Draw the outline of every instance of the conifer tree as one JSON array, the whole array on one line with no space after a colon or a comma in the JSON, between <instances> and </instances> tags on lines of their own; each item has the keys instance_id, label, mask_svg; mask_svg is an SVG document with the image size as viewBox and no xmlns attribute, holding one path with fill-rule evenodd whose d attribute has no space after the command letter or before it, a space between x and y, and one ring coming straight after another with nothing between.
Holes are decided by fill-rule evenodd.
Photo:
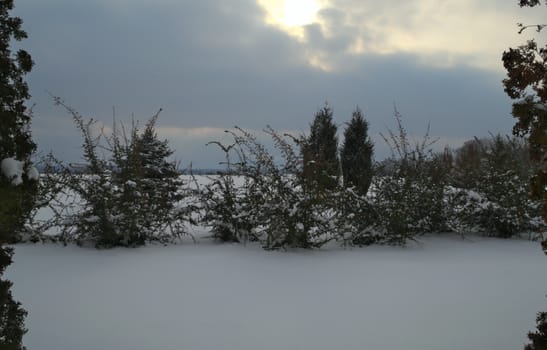
<instances>
[{"instance_id":1,"label":"conifer tree","mask_svg":"<svg viewBox=\"0 0 547 350\"><path fill-rule=\"evenodd\" d=\"M178 176L178 172L174 163L167 160L174 152L170 148L167 140L160 140L157 135L155 128L155 124L159 114L157 114L149 120L142 134L136 138L136 144L135 149L139 154L141 165L144 170L144 178L162 178Z\"/></svg>"},{"instance_id":2,"label":"conifer tree","mask_svg":"<svg viewBox=\"0 0 547 350\"><path fill-rule=\"evenodd\" d=\"M11 264L13 251L5 245L16 240L16 234L22 227L25 217L33 206L36 184L34 180L38 173L31 167L30 157L35 149L30 132L30 122L31 116L25 105L26 100L30 97L27 84L24 80L24 75L32 69L33 62L29 54L25 50L20 50L13 54L10 48L11 40L19 41L27 37L27 33L21 29L22 22L20 18L11 16L10 11L14 8L13 0L0 0L0 159L2 167L0 174L0 348L23 349L22 342L23 335L26 331L24 327L24 318L26 313L21 307L20 303L14 300L10 291L11 283L2 277L7 266Z\"/></svg>"},{"instance_id":3,"label":"conifer tree","mask_svg":"<svg viewBox=\"0 0 547 350\"><path fill-rule=\"evenodd\" d=\"M529 332L528 337L531 343L527 344L523 350L547 350L547 312L539 312L536 319L537 325L537 330L534 332Z\"/></svg>"},{"instance_id":4,"label":"conifer tree","mask_svg":"<svg viewBox=\"0 0 547 350\"><path fill-rule=\"evenodd\" d=\"M172 212L175 205L183 196L179 191L182 184L176 164L168 159L174 152L170 148L167 140L159 140L155 128L155 124L159 115L158 111L147 123L141 135L135 127L130 145L126 152L121 152L122 160L114 163L122 169L115 174L114 182L126 187L123 194L131 197L138 196L132 200L138 200L138 205L127 205L129 197L121 200L120 208L132 209L139 228L145 238L151 238L164 224L173 222Z\"/></svg>"},{"instance_id":5,"label":"conifer tree","mask_svg":"<svg viewBox=\"0 0 547 350\"><path fill-rule=\"evenodd\" d=\"M71 178L66 185L83 200L82 209L62 219L65 234L61 240L74 240L77 244L93 243L99 248L108 248L116 246L128 246L133 247L143 245L148 241L166 242L180 237L185 231L184 224L187 220L191 207L182 207L177 204L186 194L175 163L166 159L174 152L169 148L167 140L160 141L154 128L159 112L149 120L142 133L134 123L128 134L123 126L114 125L112 134L95 136L92 131L96 128L96 122L92 120L86 121L72 108L56 97L56 103L66 108L73 118L84 139L84 157L87 161L89 176L81 178ZM111 159L102 159L96 150L100 147L104 147L111 152Z\"/></svg>"},{"instance_id":6,"label":"conifer tree","mask_svg":"<svg viewBox=\"0 0 547 350\"><path fill-rule=\"evenodd\" d=\"M310 135L304 141L302 145L303 167L303 177L310 186L313 186L320 190L333 189L337 186L340 173L338 154L338 140L336 135L337 129L336 125L332 122L333 112L327 102L316 114L313 122L310 127Z\"/></svg>"},{"instance_id":7,"label":"conifer tree","mask_svg":"<svg viewBox=\"0 0 547 350\"><path fill-rule=\"evenodd\" d=\"M372 166L373 144L368 135L368 123L364 118L358 106L353 114L350 122L344 132L344 141L341 152L341 161L342 173L345 187L354 187L356 192L362 196L366 195L372 180Z\"/></svg>"},{"instance_id":8,"label":"conifer tree","mask_svg":"<svg viewBox=\"0 0 547 350\"><path fill-rule=\"evenodd\" d=\"M530 152L533 160L539 165L535 175L531 182L532 196L542 202L542 218L547 221L547 139L546 135L547 127L547 45L542 47L534 40L530 40L525 44L520 46L515 49L511 48L503 53L502 59L508 76L503 82L506 92L510 98L517 100L513 105L512 114L517 120L512 132L518 136L529 135ZM525 350L542 350L547 349L547 320L546 313L540 313L537 319L538 334L529 333L532 344L526 346ZM526 25L519 23L519 34L528 28L533 28L540 33L547 25L539 24ZM541 4L541 0L519 0L519 6L524 7L534 7ZM543 250L547 255L547 239L542 242Z\"/></svg>"},{"instance_id":9,"label":"conifer tree","mask_svg":"<svg viewBox=\"0 0 547 350\"><path fill-rule=\"evenodd\" d=\"M516 48L511 48L503 53L502 60L507 73L507 78L503 80L505 91L511 99L516 100L513 105L512 114L517 120L513 128L513 133L518 136L529 136L530 151L532 158L539 166L531 184L532 195L543 202L542 215L547 221L547 139L545 135L547 128L547 46L541 46L533 39ZM525 25L520 23L519 34L528 28L541 32L547 25L543 24ZM540 0L519 0L519 6L524 7L533 7L540 4ZM547 253L547 240L544 246Z\"/></svg>"}]
</instances>

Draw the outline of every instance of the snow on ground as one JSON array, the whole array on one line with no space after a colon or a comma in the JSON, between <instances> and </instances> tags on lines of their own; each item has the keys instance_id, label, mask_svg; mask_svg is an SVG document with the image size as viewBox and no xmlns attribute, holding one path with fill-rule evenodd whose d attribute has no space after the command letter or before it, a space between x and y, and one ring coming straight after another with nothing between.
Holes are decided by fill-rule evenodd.
<instances>
[{"instance_id":1,"label":"snow on ground","mask_svg":"<svg viewBox=\"0 0 547 350\"><path fill-rule=\"evenodd\" d=\"M136 249L96 250L72 246L40 245L16 245L15 261L6 274L14 283L14 293L29 312L26 322L30 332L24 338L28 350L84 350L217 349L236 350L303 349L440 350L485 349L508 350L522 349L528 331L534 328L536 311L547 310L547 257L543 255L537 242L475 238L471 242L449 237L425 237L420 244L412 244L408 247L373 247L352 250L330 249L314 251L266 252L255 246L221 245L206 242L173 246L152 246Z\"/></svg>"}]
</instances>

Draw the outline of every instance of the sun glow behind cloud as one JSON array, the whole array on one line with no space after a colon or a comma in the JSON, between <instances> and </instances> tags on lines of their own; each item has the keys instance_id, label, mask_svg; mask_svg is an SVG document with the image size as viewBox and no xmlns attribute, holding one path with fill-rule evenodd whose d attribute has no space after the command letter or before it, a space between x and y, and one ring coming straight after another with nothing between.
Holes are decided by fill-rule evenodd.
<instances>
[{"instance_id":1,"label":"sun glow behind cloud","mask_svg":"<svg viewBox=\"0 0 547 350\"><path fill-rule=\"evenodd\" d=\"M304 35L302 28L304 26L313 23L317 20L317 15L322 6L318 0L258 0L259 4L263 7L266 12L266 21L270 24L276 26L285 31L289 34L298 38L302 39Z\"/></svg>"},{"instance_id":2,"label":"sun glow behind cloud","mask_svg":"<svg viewBox=\"0 0 547 350\"><path fill-rule=\"evenodd\" d=\"M319 9L319 5L315 0L311 0L291 1L285 0L284 2L281 20L285 25L290 26L300 26L312 23Z\"/></svg>"},{"instance_id":3,"label":"sun glow behind cloud","mask_svg":"<svg viewBox=\"0 0 547 350\"><path fill-rule=\"evenodd\" d=\"M106 125L111 124L110 105L116 105L120 116L135 115L144 121L157 106L165 108L159 122L173 127L159 129L160 138L168 138L179 159L195 162L195 166L215 166L224 159L217 146L205 146L211 139L231 143L223 128L234 124L257 129L274 122L276 128L295 128L304 132L317 107L328 99L333 106L340 125L348 119L355 104L362 105L371 123L371 132L382 130L392 114L391 105L395 100L412 125L425 125L431 120L435 136L468 137L511 130L510 103L500 87L504 75L501 52L538 34L531 30L518 36L515 23L542 23L547 6L526 10L511 1L483 0L411 0L404 2L365 0L316 0L300 9L282 0L227 1L223 0L184 2L177 0L102 0L77 3L67 0L53 1L47 7L41 0L26 0L15 7L25 22L30 37L23 44L38 62L30 83L38 117L33 125L37 141L44 153L54 150L63 160L79 162L82 158L78 133L66 133L73 127L62 111L52 110L51 99L44 91L51 90L71 103L85 116L103 117ZM51 37L64 38L54 47L43 45ZM150 43L150 50L142 50L142 34ZM102 26L93 26L99 17ZM112 53L97 56L96 52ZM59 147L59 138L66 141ZM542 34L537 40L546 41ZM161 20L145 21L152 17Z\"/></svg>"},{"instance_id":4,"label":"sun glow behind cloud","mask_svg":"<svg viewBox=\"0 0 547 350\"><path fill-rule=\"evenodd\" d=\"M276 27L294 38L303 45L304 55L309 65L321 71L331 71L332 67L328 59L328 53L318 51L311 46L306 31L306 26L315 25L322 27L320 11L329 7L329 0L258 0L259 5L265 10L265 20L268 24Z\"/></svg>"},{"instance_id":5,"label":"sun glow behind cloud","mask_svg":"<svg viewBox=\"0 0 547 350\"><path fill-rule=\"evenodd\" d=\"M352 62L358 62L359 56L370 55L395 55L402 54L416 57L420 64L440 68L449 68L460 65L498 72L503 71L500 58L504 49L522 42L513 23L520 21L527 23L542 22L541 13L537 10L530 12L520 9L514 3L500 4L492 0L479 3L473 0L447 0L440 3L434 0L412 0L396 6L389 2L379 2L371 0L257 0L265 12L265 21L298 40L307 59L309 65L324 71L347 70L352 68Z\"/></svg>"}]
</instances>

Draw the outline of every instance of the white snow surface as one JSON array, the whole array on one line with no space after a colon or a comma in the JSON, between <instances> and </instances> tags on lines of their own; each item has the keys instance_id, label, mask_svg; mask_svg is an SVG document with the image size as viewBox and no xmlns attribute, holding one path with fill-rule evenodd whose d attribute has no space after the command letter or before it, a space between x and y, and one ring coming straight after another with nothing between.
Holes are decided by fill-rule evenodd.
<instances>
[{"instance_id":1,"label":"white snow surface","mask_svg":"<svg viewBox=\"0 0 547 350\"><path fill-rule=\"evenodd\" d=\"M420 243L411 243L407 248L378 246L348 250L333 248L311 251L268 252L255 245L219 245L204 241L195 244L104 250L45 244L15 246L15 263L8 268L7 277L14 282L13 293L29 312L26 322L30 332L23 339L28 349L82 350L111 349L119 350L182 349L264 350L295 349L447 350L480 349L513 350L523 348L527 332L535 328L535 316L538 311L547 309L547 257L543 255L538 242L476 238L462 240L456 236L424 237Z\"/></svg>"}]
</instances>

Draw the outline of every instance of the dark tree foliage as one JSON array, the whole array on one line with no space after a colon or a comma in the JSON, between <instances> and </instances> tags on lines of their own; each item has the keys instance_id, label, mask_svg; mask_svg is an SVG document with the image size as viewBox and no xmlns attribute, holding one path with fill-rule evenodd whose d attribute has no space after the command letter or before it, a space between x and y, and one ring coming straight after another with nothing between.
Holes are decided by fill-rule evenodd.
<instances>
[{"instance_id":1,"label":"dark tree foliage","mask_svg":"<svg viewBox=\"0 0 547 350\"><path fill-rule=\"evenodd\" d=\"M24 162L26 170L30 165L30 156L35 149L35 145L31 139L30 128L31 114L26 110L25 102L30 96L24 77L31 70L33 63L29 54L22 49L13 54L9 47L13 40L19 41L27 37L26 32L22 30L22 19L10 16L10 11L14 8L13 0L0 0L0 161L7 158L13 158ZM24 176L22 184L14 185L12 181L4 176L0 176L0 276L2 276L7 266L11 264L12 250L4 245L13 242L16 238L16 234L21 228L25 217L33 206L33 199L36 186ZM22 337L25 332L24 325L24 317L26 313L18 302L14 301L10 290L11 282L0 278L0 348L22 349Z\"/></svg>"},{"instance_id":2,"label":"dark tree foliage","mask_svg":"<svg viewBox=\"0 0 547 350\"><path fill-rule=\"evenodd\" d=\"M535 5L540 5L540 0L520 0L519 3L520 6L523 7L527 6L532 7L537 6ZM546 3L547 5L547 2Z\"/></svg>"},{"instance_id":3,"label":"dark tree foliage","mask_svg":"<svg viewBox=\"0 0 547 350\"><path fill-rule=\"evenodd\" d=\"M159 140L155 128L159 112L146 123L144 130L139 130L137 121L127 130L122 124L114 123L112 133L107 135L94 119L86 120L75 110L63 102L60 98L54 97L56 104L62 106L71 114L76 125L83 137L83 157L86 161L86 175L72 175L71 168L59 163L58 165L65 175L54 174L52 182L58 182L61 187L76 195L79 209L74 211L66 202L49 205L54 213L53 226L61 227L61 233L55 239L64 243L93 244L98 248L110 248L116 246L136 247L152 241L165 243L180 239L185 232L185 222L191 222L192 205L179 205L181 200L187 197L190 191L179 176L176 162L171 162L166 158L173 154L166 140ZM110 153L108 159L98 151L105 150Z\"/></svg>"},{"instance_id":4,"label":"dark tree foliage","mask_svg":"<svg viewBox=\"0 0 547 350\"><path fill-rule=\"evenodd\" d=\"M542 216L547 219L547 193L546 189L547 179L547 123L547 47L540 47L533 39L516 48L511 48L503 53L502 59L507 73L507 78L503 80L505 91L509 96L516 101L513 105L512 114L517 120L513 130L514 134L520 136L528 135L529 139L531 157L539 166L531 182L531 190L533 197L540 200L543 204ZM520 6L528 6L532 7L540 4L539 0L520 0ZM539 31L543 29L543 25L531 25ZM519 24L521 31L529 27Z\"/></svg>"},{"instance_id":5,"label":"dark tree foliage","mask_svg":"<svg viewBox=\"0 0 547 350\"><path fill-rule=\"evenodd\" d=\"M541 312L540 314L539 312L536 320L537 322L537 332L529 332L528 337L531 342L525 346L524 350L547 350L547 313Z\"/></svg>"},{"instance_id":6,"label":"dark tree foliage","mask_svg":"<svg viewBox=\"0 0 547 350\"><path fill-rule=\"evenodd\" d=\"M353 238L359 237L359 241L352 244L364 245L368 232L356 232L368 222L359 215L367 209L363 199L352 192L342 193L342 188L338 186L332 190L310 185L304 177L298 176L302 171L301 147L304 138L281 135L268 126L263 132L271 138L275 147L280 154L280 158L276 158L254 135L236 126L235 131L227 131L233 138L233 143L228 146L216 141L209 143L220 147L225 154L227 169L213 179L200 190L205 214L202 218L202 223L211 227L215 239L225 242L240 242L257 241L267 250L295 248L318 248L329 242L339 240L351 245ZM238 175L236 179L238 186L234 182L234 174ZM375 241L368 239L369 245Z\"/></svg>"},{"instance_id":7,"label":"dark tree foliage","mask_svg":"<svg viewBox=\"0 0 547 350\"><path fill-rule=\"evenodd\" d=\"M24 327L24 319L27 313L22 307L20 303L14 300L10 290L12 284L10 281L1 279L0 284L0 349L25 349L22 346L22 338L26 331ZM4 247L4 248L0 250L0 273L3 274L6 267L11 264L13 252L11 248Z\"/></svg>"},{"instance_id":8,"label":"dark tree foliage","mask_svg":"<svg viewBox=\"0 0 547 350\"><path fill-rule=\"evenodd\" d=\"M368 135L368 123L364 118L360 109L357 107L353 113L352 118L344 132L344 141L341 152L341 165L343 178L345 187L354 187L355 191L362 196L366 196L372 180L372 166L373 144Z\"/></svg>"},{"instance_id":9,"label":"dark tree foliage","mask_svg":"<svg viewBox=\"0 0 547 350\"><path fill-rule=\"evenodd\" d=\"M460 148L455 151L453 175L453 181L455 186L463 188L469 188L475 184L482 164L483 155L483 147L478 139L473 139L464 143Z\"/></svg>"},{"instance_id":10,"label":"dark tree foliage","mask_svg":"<svg viewBox=\"0 0 547 350\"><path fill-rule=\"evenodd\" d=\"M131 138L122 142L116 134L111 137L114 142L112 164L114 169L112 173L112 183L120 187L121 193L115 195L114 210L120 212L125 219L118 223L117 236L124 237L123 245L135 246L144 244L148 240L161 237L162 228L168 228L172 231L179 231L178 223L175 206L184 196L178 191L183 184L179 177L179 173L175 163L167 160L175 152L170 149L167 140L159 140L155 127L159 112L146 123L142 134L135 125L131 133ZM120 245L119 241L114 245Z\"/></svg>"},{"instance_id":11,"label":"dark tree foliage","mask_svg":"<svg viewBox=\"0 0 547 350\"><path fill-rule=\"evenodd\" d=\"M0 129L0 155L21 159L25 159L35 150L35 145L32 141L29 128L30 124L30 116L25 105L26 100L30 97L27 84L23 79L25 74L31 71L33 64L31 57L26 51L22 50L12 54L9 46L12 40L20 41L28 36L21 28L22 20L16 17L11 17L9 13L14 7L13 0L1 0L0 5L0 110L2 127Z\"/></svg>"},{"instance_id":12,"label":"dark tree foliage","mask_svg":"<svg viewBox=\"0 0 547 350\"><path fill-rule=\"evenodd\" d=\"M373 203L378 213L378 217L388 236L391 244L403 244L414 236L428 232L444 232L446 217L443 211L444 189L447 183L447 170L443 166L444 161L442 157L435 156L431 147L437 141L429 136L429 125L426 133L420 142L412 143L403 125L402 116L396 108L393 113L397 124L396 132L388 129L388 135L380 134L391 149L392 155L388 162L390 173L380 169L379 172L384 172L387 176L375 178Z\"/></svg>"},{"instance_id":13,"label":"dark tree foliage","mask_svg":"<svg viewBox=\"0 0 547 350\"><path fill-rule=\"evenodd\" d=\"M26 100L30 97L27 85L23 78L26 73L30 72L33 64L31 57L26 51L20 50L13 55L9 46L12 40L19 41L26 38L26 32L21 29L22 19L15 17L11 17L9 13L13 8L13 1L2 1L0 3L0 161L7 158L15 158L26 163L25 168L31 164L29 158L35 149L35 145L31 139L30 128L30 122L31 116L25 105ZM14 233L21 227L25 214L32 208L33 202L34 184L28 180L21 186L12 186L10 180L3 177L0 180L0 238L0 242L12 242L15 238Z\"/></svg>"},{"instance_id":14,"label":"dark tree foliage","mask_svg":"<svg viewBox=\"0 0 547 350\"><path fill-rule=\"evenodd\" d=\"M139 167L143 170L145 178L152 179L161 179L167 177L171 177L178 176L178 172L173 163L168 161L168 158L173 155L174 151L170 149L167 140L160 140L157 135L155 128L155 126L159 113L151 118L147 123L143 132L142 135L136 135L135 140L135 144L133 152L136 153Z\"/></svg>"},{"instance_id":15,"label":"dark tree foliage","mask_svg":"<svg viewBox=\"0 0 547 350\"><path fill-rule=\"evenodd\" d=\"M534 164L530 161L528 144L524 138L497 135L493 135L489 138L475 139L467 142L455 152L455 165L451 172L451 183L454 187L451 191L453 202L448 201L459 208L455 213L461 224L466 223L467 230L473 227L480 232L492 236L508 238L523 232L541 232L543 225L538 208L538 202L529 200L528 183L531 176L534 172Z\"/></svg>"},{"instance_id":16,"label":"dark tree foliage","mask_svg":"<svg viewBox=\"0 0 547 350\"><path fill-rule=\"evenodd\" d=\"M538 169L531 182L531 188L532 196L542 202L542 217L547 220L547 87L547 46L541 48L534 40L530 40L525 44L515 49L511 48L503 53L502 59L508 76L503 82L507 94L518 101L513 104L513 116L518 119L512 132L517 135L529 135L530 152L533 160L539 164ZM547 349L547 313L539 313L537 320L538 332L528 334L532 343L526 346L524 350L542 350ZM519 6L524 7L534 7L541 4L540 0L519 0ZM536 27L538 33L546 26L542 24L527 26L519 23L520 33L529 27ZM547 255L547 240L543 240L542 245L544 251Z\"/></svg>"},{"instance_id":17,"label":"dark tree foliage","mask_svg":"<svg viewBox=\"0 0 547 350\"><path fill-rule=\"evenodd\" d=\"M310 127L310 134L306 140L302 143L303 169L303 177L309 185L322 189L333 189L337 186L340 170L338 156L338 140L336 135L337 129L336 125L332 122L333 112L327 103L316 114L313 122Z\"/></svg>"}]
</instances>

